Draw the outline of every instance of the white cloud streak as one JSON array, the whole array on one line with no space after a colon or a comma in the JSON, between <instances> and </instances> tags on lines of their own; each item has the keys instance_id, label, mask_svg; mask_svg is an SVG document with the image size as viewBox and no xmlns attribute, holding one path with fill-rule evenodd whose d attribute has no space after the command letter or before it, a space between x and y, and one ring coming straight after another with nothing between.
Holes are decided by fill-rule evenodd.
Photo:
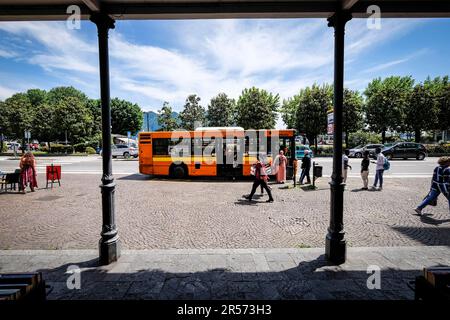
<instances>
[{"instance_id":1,"label":"white cloud streak","mask_svg":"<svg viewBox=\"0 0 450 320\"><path fill-rule=\"evenodd\" d=\"M120 30L120 21L110 35L111 95L137 102L145 109L159 109L163 101L168 101L179 111L187 95L197 93L202 99L202 103L206 106L210 98L221 91L236 99L244 87L256 86L281 95L281 100L295 94L303 87L314 83L331 82L333 73L333 30L327 27L325 20L309 20L223 20L182 22L182 28L164 30L172 37L173 47L160 47L146 41L144 37L139 38L139 42L127 40ZM34 65L39 65L51 76L64 78L63 84L74 78L74 85L91 93L98 87L98 62L96 37L87 40L84 34L67 29L65 23L51 22L9 22L0 24L0 30L32 41L35 51L12 57L13 52L1 49L0 56L7 58L21 58ZM370 49L397 38L417 25L415 21L383 20L382 30L367 30L364 20L355 20L348 23L346 43L346 60L348 65L357 62L359 55L370 53ZM377 71L405 61L409 58L401 58L384 64L372 67L365 72ZM3 87L3 94L9 91ZM346 82L351 84L355 79Z\"/></svg>"}]
</instances>

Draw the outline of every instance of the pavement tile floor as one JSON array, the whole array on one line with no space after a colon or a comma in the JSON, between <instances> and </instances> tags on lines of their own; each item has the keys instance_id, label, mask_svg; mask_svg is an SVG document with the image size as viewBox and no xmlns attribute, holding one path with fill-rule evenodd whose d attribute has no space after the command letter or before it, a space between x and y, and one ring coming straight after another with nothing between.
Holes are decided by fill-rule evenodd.
<instances>
[{"instance_id":1,"label":"pavement tile floor","mask_svg":"<svg viewBox=\"0 0 450 320\"><path fill-rule=\"evenodd\" d=\"M367 300L394 299L414 299L414 292L407 284L422 272L423 267L450 265L450 251L448 246L412 246L408 247L360 247L348 248L347 262L339 266L329 265L326 261L323 248L231 249L124 250L118 262L105 266L98 266L96 250L0 250L0 273L41 271L49 287L48 299L308 299L363 299ZM368 289L367 282L369 277L368 266L378 266L380 270L380 289ZM74 276L80 274L80 289L69 289L67 284ZM69 266L77 266L79 274L68 272Z\"/></svg>"}]
</instances>

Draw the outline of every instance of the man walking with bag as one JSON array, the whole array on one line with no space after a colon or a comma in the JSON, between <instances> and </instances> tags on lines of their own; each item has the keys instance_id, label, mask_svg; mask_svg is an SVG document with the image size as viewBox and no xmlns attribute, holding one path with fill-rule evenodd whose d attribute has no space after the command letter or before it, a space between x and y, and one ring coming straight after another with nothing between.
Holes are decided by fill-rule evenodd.
<instances>
[{"instance_id":1,"label":"man walking with bag","mask_svg":"<svg viewBox=\"0 0 450 320\"><path fill-rule=\"evenodd\" d=\"M260 186L265 189L269 197L269 199L265 202L273 202L274 200L270 189L268 185L267 186L268 176L265 167L258 159L255 165L255 180L253 184L251 192L248 196L243 197L249 201L252 201L252 198L256 191L259 185Z\"/></svg>"}]
</instances>

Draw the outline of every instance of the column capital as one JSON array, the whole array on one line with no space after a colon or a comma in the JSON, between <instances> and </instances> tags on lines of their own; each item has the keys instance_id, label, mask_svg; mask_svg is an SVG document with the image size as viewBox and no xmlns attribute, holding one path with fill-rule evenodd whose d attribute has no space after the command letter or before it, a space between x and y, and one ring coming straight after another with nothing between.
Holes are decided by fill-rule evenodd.
<instances>
[{"instance_id":1,"label":"column capital","mask_svg":"<svg viewBox=\"0 0 450 320\"><path fill-rule=\"evenodd\" d=\"M347 11L339 10L340 11L336 11L332 16L327 19L328 23L328 27L333 27L335 28L340 25L345 26L346 23L352 19L352 15L351 12Z\"/></svg>"},{"instance_id":2,"label":"column capital","mask_svg":"<svg viewBox=\"0 0 450 320\"><path fill-rule=\"evenodd\" d=\"M102 27L108 29L114 29L115 27L115 20L109 16L109 15L102 12L92 12L90 16L89 20L96 24L98 28Z\"/></svg>"}]
</instances>

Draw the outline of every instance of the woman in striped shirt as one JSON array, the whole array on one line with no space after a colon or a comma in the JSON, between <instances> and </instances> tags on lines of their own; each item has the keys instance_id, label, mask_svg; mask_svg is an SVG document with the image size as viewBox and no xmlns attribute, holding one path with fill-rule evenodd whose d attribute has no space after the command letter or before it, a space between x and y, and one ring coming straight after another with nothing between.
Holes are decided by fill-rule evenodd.
<instances>
[{"instance_id":1,"label":"woman in striped shirt","mask_svg":"<svg viewBox=\"0 0 450 320\"><path fill-rule=\"evenodd\" d=\"M447 199L449 203L449 209L450 207L450 157L441 157L438 161L439 166L434 169L432 181L430 191L426 198L423 201L415 210L418 215L422 215L422 210L428 205L434 201L436 201L437 197L442 193Z\"/></svg>"}]
</instances>

